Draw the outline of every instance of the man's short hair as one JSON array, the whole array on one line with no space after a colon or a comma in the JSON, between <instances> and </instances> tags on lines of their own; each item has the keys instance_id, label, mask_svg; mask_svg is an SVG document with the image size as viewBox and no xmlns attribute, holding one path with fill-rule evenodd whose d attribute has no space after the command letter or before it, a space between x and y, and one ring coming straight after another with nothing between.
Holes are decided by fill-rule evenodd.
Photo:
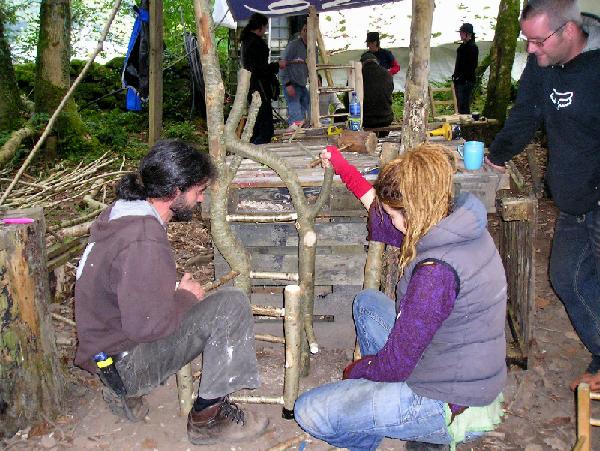
<instances>
[{"instance_id":1,"label":"man's short hair","mask_svg":"<svg viewBox=\"0 0 600 451\"><path fill-rule=\"evenodd\" d=\"M580 9L577 0L529 0L521 15L521 21L530 19L539 15L544 14L548 16L551 28L555 29L568 22L574 22L580 27L582 23L582 18Z\"/></svg>"},{"instance_id":2,"label":"man's short hair","mask_svg":"<svg viewBox=\"0 0 600 451\"><path fill-rule=\"evenodd\" d=\"M208 182L214 179L216 175L216 169L209 155L196 149L193 145L177 139L158 140L142 159L137 172L126 175L120 181L117 188L117 198L127 200L144 200L149 198L162 199L169 199L176 195L178 188L182 193L193 186Z\"/></svg>"}]
</instances>

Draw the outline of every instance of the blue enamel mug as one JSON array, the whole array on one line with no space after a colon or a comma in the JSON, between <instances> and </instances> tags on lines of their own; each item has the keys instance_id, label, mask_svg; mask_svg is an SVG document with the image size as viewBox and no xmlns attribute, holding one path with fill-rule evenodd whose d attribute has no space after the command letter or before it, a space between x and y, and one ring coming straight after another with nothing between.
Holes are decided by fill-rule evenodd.
<instances>
[{"instance_id":1,"label":"blue enamel mug","mask_svg":"<svg viewBox=\"0 0 600 451\"><path fill-rule=\"evenodd\" d=\"M465 169L470 170L477 170L481 168L483 163L484 155L484 143L479 141L467 141L462 145L457 148L459 153L463 159Z\"/></svg>"}]
</instances>

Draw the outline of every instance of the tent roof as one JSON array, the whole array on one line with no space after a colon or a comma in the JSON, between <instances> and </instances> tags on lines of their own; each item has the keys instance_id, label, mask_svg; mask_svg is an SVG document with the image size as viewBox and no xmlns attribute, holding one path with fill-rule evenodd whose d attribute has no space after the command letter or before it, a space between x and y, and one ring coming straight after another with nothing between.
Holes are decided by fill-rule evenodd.
<instances>
[{"instance_id":1,"label":"tent roof","mask_svg":"<svg viewBox=\"0 0 600 451\"><path fill-rule=\"evenodd\" d=\"M402 0L227 0L231 12L235 20L239 21L248 19L254 12L258 12L267 16L281 16L307 14L309 6L315 6L317 12L337 11L343 9L389 3Z\"/></svg>"}]
</instances>

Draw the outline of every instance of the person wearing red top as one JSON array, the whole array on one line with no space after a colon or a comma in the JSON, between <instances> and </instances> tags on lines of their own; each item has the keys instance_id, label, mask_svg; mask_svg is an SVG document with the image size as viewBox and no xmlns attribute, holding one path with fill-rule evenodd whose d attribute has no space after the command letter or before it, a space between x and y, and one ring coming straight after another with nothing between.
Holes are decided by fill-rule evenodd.
<instances>
[{"instance_id":1,"label":"person wearing red top","mask_svg":"<svg viewBox=\"0 0 600 451\"><path fill-rule=\"evenodd\" d=\"M379 65L383 67L389 71L390 75L394 75L400 71L400 66L392 52L386 49L382 49L380 46L380 40L378 32L368 32L366 41L369 52L373 53L377 58Z\"/></svg>"}]
</instances>

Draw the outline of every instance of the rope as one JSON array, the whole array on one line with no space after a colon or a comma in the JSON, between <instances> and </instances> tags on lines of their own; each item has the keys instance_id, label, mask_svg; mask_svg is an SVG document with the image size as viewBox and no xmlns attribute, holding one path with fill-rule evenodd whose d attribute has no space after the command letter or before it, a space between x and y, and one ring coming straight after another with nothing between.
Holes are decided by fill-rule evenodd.
<instances>
[{"instance_id":1,"label":"rope","mask_svg":"<svg viewBox=\"0 0 600 451\"><path fill-rule=\"evenodd\" d=\"M32 160L35 155L42 145L50 133L60 113L72 95L75 89L81 81L97 55L103 50L103 43L106 39L111 25L120 7L122 0L116 0L108 20L105 25L97 44L96 48L88 60L86 64L66 94L53 114L40 138L7 188L0 199L0 205L2 205Z\"/></svg>"}]
</instances>

